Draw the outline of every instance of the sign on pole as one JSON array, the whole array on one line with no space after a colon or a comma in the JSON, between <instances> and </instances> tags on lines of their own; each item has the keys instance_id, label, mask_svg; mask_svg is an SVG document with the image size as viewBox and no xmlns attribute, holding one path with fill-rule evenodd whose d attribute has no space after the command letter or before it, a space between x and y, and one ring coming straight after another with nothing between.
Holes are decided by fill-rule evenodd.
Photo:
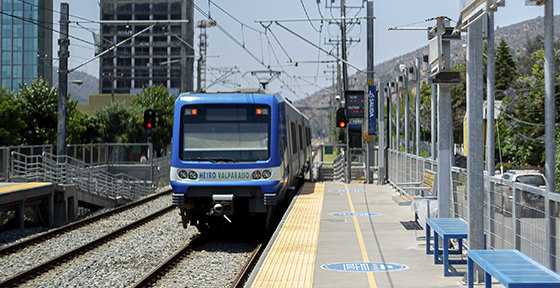
<instances>
[{"instance_id":1,"label":"sign on pole","mask_svg":"<svg viewBox=\"0 0 560 288\"><path fill-rule=\"evenodd\" d=\"M364 118L364 102L365 102L364 98L365 90L346 90L345 93L346 118Z\"/></svg>"},{"instance_id":2,"label":"sign on pole","mask_svg":"<svg viewBox=\"0 0 560 288\"><path fill-rule=\"evenodd\" d=\"M366 108L364 112L364 139L367 141L372 141L377 129L377 95L376 86L372 85L373 83L373 79L368 79L368 84L367 95L365 105Z\"/></svg>"},{"instance_id":3,"label":"sign on pole","mask_svg":"<svg viewBox=\"0 0 560 288\"><path fill-rule=\"evenodd\" d=\"M505 6L505 0L460 0L460 29L464 31L468 27L485 16L488 12L492 12L497 11L497 8Z\"/></svg>"}]
</instances>

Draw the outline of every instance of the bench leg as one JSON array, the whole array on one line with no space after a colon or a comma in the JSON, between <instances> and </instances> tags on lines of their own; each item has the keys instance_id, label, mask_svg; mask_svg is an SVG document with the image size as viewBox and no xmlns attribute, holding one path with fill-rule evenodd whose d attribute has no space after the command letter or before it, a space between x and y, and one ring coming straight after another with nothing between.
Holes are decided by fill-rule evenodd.
<instances>
[{"instance_id":1,"label":"bench leg","mask_svg":"<svg viewBox=\"0 0 560 288\"><path fill-rule=\"evenodd\" d=\"M485 288L490 288L492 285L491 279L492 279L491 275L485 271L484 273L485 275L484 281L485 283Z\"/></svg>"},{"instance_id":2,"label":"bench leg","mask_svg":"<svg viewBox=\"0 0 560 288\"><path fill-rule=\"evenodd\" d=\"M431 229L431 227L426 223L425 223L426 229L426 254L431 254L433 253L430 248Z\"/></svg>"},{"instance_id":3,"label":"bench leg","mask_svg":"<svg viewBox=\"0 0 560 288\"><path fill-rule=\"evenodd\" d=\"M444 272L444 276L450 276L453 274L449 272L449 240L448 238L444 236L442 240L443 240L442 244L443 248L443 258Z\"/></svg>"},{"instance_id":4,"label":"bench leg","mask_svg":"<svg viewBox=\"0 0 560 288\"><path fill-rule=\"evenodd\" d=\"M444 263L440 260L439 259L439 236L438 234L434 232L434 246L433 250L434 258L434 264L441 264Z\"/></svg>"},{"instance_id":5,"label":"bench leg","mask_svg":"<svg viewBox=\"0 0 560 288\"><path fill-rule=\"evenodd\" d=\"M467 280L468 288L474 288L474 272L473 261L469 256L467 259Z\"/></svg>"}]
</instances>

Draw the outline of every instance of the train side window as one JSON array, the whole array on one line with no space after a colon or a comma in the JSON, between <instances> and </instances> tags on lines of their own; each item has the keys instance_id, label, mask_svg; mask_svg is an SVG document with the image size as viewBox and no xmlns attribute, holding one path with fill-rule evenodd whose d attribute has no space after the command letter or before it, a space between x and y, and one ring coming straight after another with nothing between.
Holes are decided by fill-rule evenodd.
<instances>
[{"instance_id":1,"label":"train side window","mask_svg":"<svg viewBox=\"0 0 560 288\"><path fill-rule=\"evenodd\" d=\"M298 151L297 148L297 144L295 123L291 122L291 129L292 147L292 154L294 154Z\"/></svg>"}]
</instances>

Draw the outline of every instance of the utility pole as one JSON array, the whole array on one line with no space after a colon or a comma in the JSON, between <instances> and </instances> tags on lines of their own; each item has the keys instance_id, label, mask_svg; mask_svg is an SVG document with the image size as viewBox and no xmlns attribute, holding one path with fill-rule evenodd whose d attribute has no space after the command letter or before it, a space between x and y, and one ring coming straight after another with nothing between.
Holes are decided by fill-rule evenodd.
<instances>
[{"instance_id":1,"label":"utility pole","mask_svg":"<svg viewBox=\"0 0 560 288\"><path fill-rule=\"evenodd\" d=\"M420 78L420 74L421 70L420 63L420 58L416 57L415 67L416 71L415 75L416 85L416 95L415 104L416 122L415 133L416 147L416 151L415 151L417 156L420 156L421 152L420 145L420 85L421 87Z\"/></svg>"},{"instance_id":2,"label":"utility pole","mask_svg":"<svg viewBox=\"0 0 560 288\"><path fill-rule=\"evenodd\" d=\"M404 67L403 76L404 88L404 92L403 96L405 101L405 115L404 119L405 141L405 149L406 153L410 153L410 102L408 90L408 86L409 76L408 67Z\"/></svg>"},{"instance_id":3,"label":"utility pole","mask_svg":"<svg viewBox=\"0 0 560 288\"><path fill-rule=\"evenodd\" d=\"M58 42L59 46L59 50L58 54L59 60L59 66L58 75L59 79L58 94L58 107L57 130L57 157L58 161L64 161L60 156L66 155L66 137L67 115L67 92L68 70L68 61L69 53L68 49L69 43L68 33L69 29L69 3L60 3L60 34Z\"/></svg>"},{"instance_id":4,"label":"utility pole","mask_svg":"<svg viewBox=\"0 0 560 288\"><path fill-rule=\"evenodd\" d=\"M193 49L194 41L194 0L192 4L191 1L182 1L182 10L186 12L187 23L181 23L181 37L184 41L190 45L181 45L181 75L185 76L186 81L181 81L181 92L189 92L194 91L194 59L190 56L195 54Z\"/></svg>"}]
</instances>

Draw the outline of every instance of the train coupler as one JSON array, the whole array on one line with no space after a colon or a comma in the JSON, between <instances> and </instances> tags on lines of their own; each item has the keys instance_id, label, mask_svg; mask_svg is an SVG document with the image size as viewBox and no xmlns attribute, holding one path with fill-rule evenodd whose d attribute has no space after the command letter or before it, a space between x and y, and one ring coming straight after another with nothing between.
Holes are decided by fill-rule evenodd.
<instances>
[{"instance_id":1,"label":"train coupler","mask_svg":"<svg viewBox=\"0 0 560 288\"><path fill-rule=\"evenodd\" d=\"M234 205L234 195L232 194L215 194L213 195L212 196L212 204L210 210L210 212L206 214L209 215L220 216L233 215L234 211L233 207Z\"/></svg>"}]
</instances>

